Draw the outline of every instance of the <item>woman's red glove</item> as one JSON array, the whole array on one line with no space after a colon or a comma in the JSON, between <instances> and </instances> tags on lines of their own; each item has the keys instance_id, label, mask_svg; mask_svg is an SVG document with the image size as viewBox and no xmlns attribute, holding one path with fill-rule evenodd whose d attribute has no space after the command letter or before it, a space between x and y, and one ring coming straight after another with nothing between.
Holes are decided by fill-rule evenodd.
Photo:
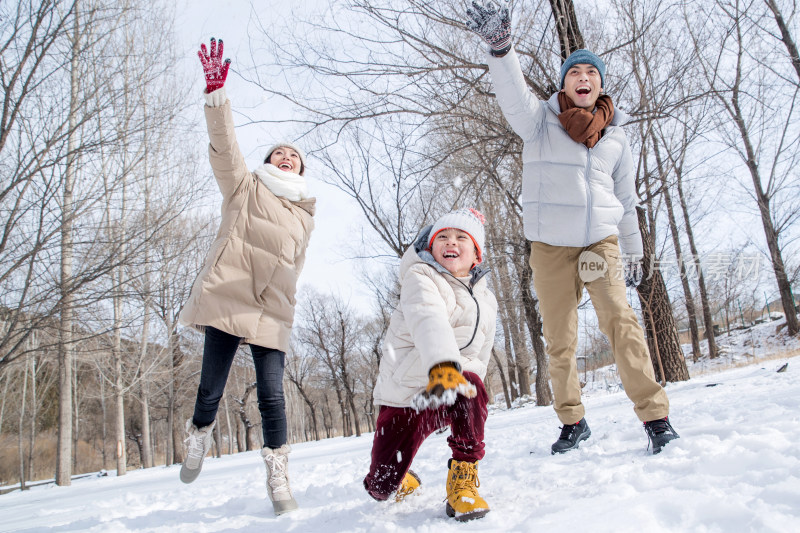
<instances>
[{"instance_id":1,"label":"woman's red glove","mask_svg":"<svg viewBox=\"0 0 800 533\"><path fill-rule=\"evenodd\" d=\"M223 41L220 39L218 43L213 36L210 40L210 55L208 52L205 44L201 44L201 49L198 53L203 69L207 85L206 89L206 93L210 93L224 86L231 60L229 59L222 60L223 52Z\"/></svg>"}]
</instances>

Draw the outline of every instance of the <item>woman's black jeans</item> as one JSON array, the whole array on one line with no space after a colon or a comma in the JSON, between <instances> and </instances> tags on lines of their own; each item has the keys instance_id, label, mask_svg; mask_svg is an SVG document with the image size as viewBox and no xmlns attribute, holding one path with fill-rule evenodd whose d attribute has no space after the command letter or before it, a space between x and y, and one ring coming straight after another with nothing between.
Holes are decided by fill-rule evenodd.
<instances>
[{"instance_id":1,"label":"woman's black jeans","mask_svg":"<svg viewBox=\"0 0 800 533\"><path fill-rule=\"evenodd\" d=\"M285 353L279 350L252 345L250 347L255 366L257 389L258 406L261 416L264 447L277 448L287 443L287 426L284 394L282 386L284 367ZM235 354L242 339L212 327L205 326L205 340L201 374L192 422L199 428L209 426L215 419Z\"/></svg>"}]
</instances>

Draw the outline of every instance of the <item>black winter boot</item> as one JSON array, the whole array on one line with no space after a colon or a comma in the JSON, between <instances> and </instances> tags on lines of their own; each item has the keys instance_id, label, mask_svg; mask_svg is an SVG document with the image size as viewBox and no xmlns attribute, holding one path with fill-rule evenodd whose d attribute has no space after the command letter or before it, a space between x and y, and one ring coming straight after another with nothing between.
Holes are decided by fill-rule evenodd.
<instances>
[{"instance_id":1,"label":"black winter boot","mask_svg":"<svg viewBox=\"0 0 800 533\"><path fill-rule=\"evenodd\" d=\"M559 438L551 447L551 454L562 453L578 448L581 441L587 439L591 434L591 430L583 417L579 422L575 424L562 426L561 430L561 434Z\"/></svg>"},{"instance_id":2,"label":"black winter boot","mask_svg":"<svg viewBox=\"0 0 800 533\"><path fill-rule=\"evenodd\" d=\"M654 455L660 453L663 446L672 440L679 438L679 436L670 423L668 417L663 418L650 421L644 423L644 428L648 437L648 449L652 444L652 452Z\"/></svg>"}]
</instances>

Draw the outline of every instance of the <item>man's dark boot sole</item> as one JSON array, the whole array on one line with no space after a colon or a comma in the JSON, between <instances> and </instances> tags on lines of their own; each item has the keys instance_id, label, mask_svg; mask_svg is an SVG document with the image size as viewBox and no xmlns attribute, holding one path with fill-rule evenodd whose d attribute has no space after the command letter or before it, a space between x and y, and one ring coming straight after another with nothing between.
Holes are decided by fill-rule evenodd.
<instances>
[{"instance_id":1,"label":"man's dark boot sole","mask_svg":"<svg viewBox=\"0 0 800 533\"><path fill-rule=\"evenodd\" d=\"M587 431L577 439L574 445L570 447L556 450L554 447L551 447L551 455L554 455L558 453L564 453L578 448L580 443L581 442L591 436L591 430L587 428Z\"/></svg>"}]
</instances>

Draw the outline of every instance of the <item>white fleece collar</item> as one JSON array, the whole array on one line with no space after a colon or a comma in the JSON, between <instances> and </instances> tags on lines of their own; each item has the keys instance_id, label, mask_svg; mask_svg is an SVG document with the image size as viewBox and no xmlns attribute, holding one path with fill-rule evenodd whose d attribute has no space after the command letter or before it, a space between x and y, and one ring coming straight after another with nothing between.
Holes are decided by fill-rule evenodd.
<instances>
[{"instance_id":1,"label":"white fleece collar","mask_svg":"<svg viewBox=\"0 0 800 533\"><path fill-rule=\"evenodd\" d=\"M267 163L259 166L253 171L260 180L269 188L271 192L277 196L284 197L291 201L300 201L308 198L309 195L305 178L299 174L283 171L271 164Z\"/></svg>"}]
</instances>

